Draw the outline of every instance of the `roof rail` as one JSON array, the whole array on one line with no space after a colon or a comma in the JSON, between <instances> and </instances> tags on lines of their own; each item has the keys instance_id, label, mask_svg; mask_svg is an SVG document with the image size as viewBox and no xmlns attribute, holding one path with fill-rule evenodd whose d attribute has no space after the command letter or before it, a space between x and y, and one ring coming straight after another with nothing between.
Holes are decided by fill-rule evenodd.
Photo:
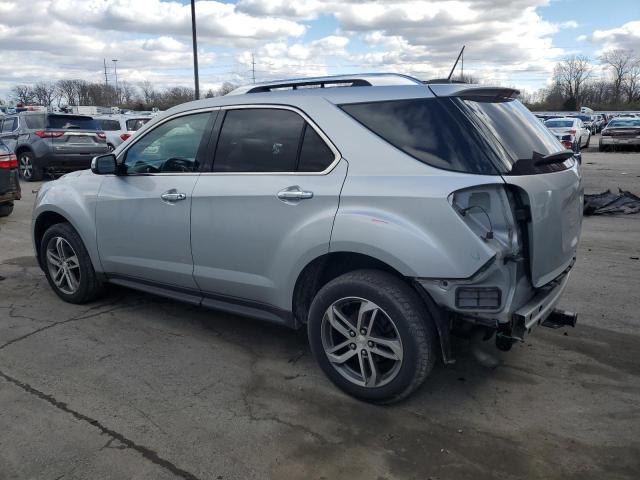
<instances>
[{"instance_id":1,"label":"roof rail","mask_svg":"<svg viewBox=\"0 0 640 480\"><path fill-rule=\"evenodd\" d=\"M269 92L281 90L292 90L314 88L378 86L422 85L422 81L406 75L389 73L370 73L366 74L343 75L282 80L242 86L232 91L227 95L234 95Z\"/></svg>"}]
</instances>

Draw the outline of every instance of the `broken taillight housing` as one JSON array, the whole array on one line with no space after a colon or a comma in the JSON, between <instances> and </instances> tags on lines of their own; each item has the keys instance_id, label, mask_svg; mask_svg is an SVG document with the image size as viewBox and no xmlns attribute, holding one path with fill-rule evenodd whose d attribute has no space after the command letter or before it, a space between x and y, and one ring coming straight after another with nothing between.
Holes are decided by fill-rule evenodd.
<instances>
[{"instance_id":1,"label":"broken taillight housing","mask_svg":"<svg viewBox=\"0 0 640 480\"><path fill-rule=\"evenodd\" d=\"M456 191L449 196L449 202L460 217L470 229L484 241L491 244L495 249L503 252L504 256L516 256L521 250L521 239L515 216L515 207L510 199L510 194L503 184L487 184Z\"/></svg>"}]
</instances>

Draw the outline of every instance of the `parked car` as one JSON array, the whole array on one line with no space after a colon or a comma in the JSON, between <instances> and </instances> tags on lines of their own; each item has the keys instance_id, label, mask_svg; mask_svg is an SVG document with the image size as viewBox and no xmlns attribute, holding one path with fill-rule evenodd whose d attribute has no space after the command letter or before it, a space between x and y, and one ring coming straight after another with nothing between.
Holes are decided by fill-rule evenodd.
<instances>
[{"instance_id":1,"label":"parked car","mask_svg":"<svg viewBox=\"0 0 640 480\"><path fill-rule=\"evenodd\" d=\"M111 151L115 150L121 143L127 139L136 131L153 118L149 116L135 116L120 114L118 115L111 115L96 117L99 127L105 132L109 149Z\"/></svg>"},{"instance_id":2,"label":"parked car","mask_svg":"<svg viewBox=\"0 0 640 480\"><path fill-rule=\"evenodd\" d=\"M577 118L581 120L585 128L589 130L590 134L595 134L595 127L593 119L591 115L583 114L579 114L581 115L568 115L568 117L572 117Z\"/></svg>"},{"instance_id":3,"label":"parked car","mask_svg":"<svg viewBox=\"0 0 640 480\"><path fill-rule=\"evenodd\" d=\"M605 122L603 114L596 114L592 115L594 127L595 127L595 133L600 133L604 127L605 126Z\"/></svg>"},{"instance_id":4,"label":"parked car","mask_svg":"<svg viewBox=\"0 0 640 480\"><path fill-rule=\"evenodd\" d=\"M517 90L465 84L424 84L408 76L372 74L278 82L242 87L225 96L186 103L155 117L114 153L95 157L90 171L72 173L40 188L33 213L33 239L38 261L55 293L66 302L84 303L98 296L105 281L295 328L306 326L313 354L328 377L347 393L373 402L391 402L406 397L423 382L440 356L446 364L453 361L450 333L479 330L505 351L539 323L549 326L575 325L576 315L554 309L568 281L580 235L583 189L576 158L516 98Z\"/></svg>"},{"instance_id":5,"label":"parked car","mask_svg":"<svg viewBox=\"0 0 640 480\"><path fill-rule=\"evenodd\" d=\"M34 112L23 112L7 116L3 119L0 138L18 157L20 176L27 181L40 181L45 173L59 173L88 168L93 156L108 152L105 133L101 131L93 118L88 116Z\"/></svg>"},{"instance_id":6,"label":"parked car","mask_svg":"<svg viewBox=\"0 0 640 480\"><path fill-rule=\"evenodd\" d=\"M13 210L15 201L21 199L21 190L18 175L18 163L15 155L0 139L0 217L4 217L10 215Z\"/></svg>"},{"instance_id":7,"label":"parked car","mask_svg":"<svg viewBox=\"0 0 640 480\"><path fill-rule=\"evenodd\" d=\"M629 147L636 148L640 147L640 118L618 117L611 120L602 132L599 143L599 151L608 151L613 149L617 149Z\"/></svg>"},{"instance_id":8,"label":"parked car","mask_svg":"<svg viewBox=\"0 0 640 480\"><path fill-rule=\"evenodd\" d=\"M589 129L585 127L583 123L579 118L573 117L566 117L562 118L556 118L546 121L545 125L558 139L562 141L565 147L571 149L575 152L579 152L581 147L589 147L591 133ZM570 135L571 141L562 138Z\"/></svg>"}]
</instances>

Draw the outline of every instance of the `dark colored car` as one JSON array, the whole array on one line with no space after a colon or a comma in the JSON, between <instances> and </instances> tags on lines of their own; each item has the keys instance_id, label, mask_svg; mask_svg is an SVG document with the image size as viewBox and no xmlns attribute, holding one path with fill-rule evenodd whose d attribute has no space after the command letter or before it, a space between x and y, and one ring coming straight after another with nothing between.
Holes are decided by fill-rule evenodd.
<instances>
[{"instance_id":1,"label":"dark colored car","mask_svg":"<svg viewBox=\"0 0 640 480\"><path fill-rule=\"evenodd\" d=\"M0 139L17 155L20 175L26 181L40 181L45 173L54 174L89 168L92 158L97 155L108 152L106 137L95 120L89 116L65 114L55 114L40 112L23 112L3 118Z\"/></svg>"},{"instance_id":2,"label":"dark colored car","mask_svg":"<svg viewBox=\"0 0 640 480\"><path fill-rule=\"evenodd\" d=\"M21 192L18 174L18 163L15 155L0 139L0 217L8 216L12 213L14 205L14 201L21 199Z\"/></svg>"}]
</instances>

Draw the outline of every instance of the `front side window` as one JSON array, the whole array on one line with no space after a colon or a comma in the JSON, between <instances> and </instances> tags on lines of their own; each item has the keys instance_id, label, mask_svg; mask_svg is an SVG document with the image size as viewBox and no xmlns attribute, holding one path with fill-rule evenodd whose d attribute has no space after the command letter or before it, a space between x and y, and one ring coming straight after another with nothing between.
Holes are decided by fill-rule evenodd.
<instances>
[{"instance_id":1,"label":"front side window","mask_svg":"<svg viewBox=\"0 0 640 480\"><path fill-rule=\"evenodd\" d=\"M210 112L181 116L168 121L150 131L135 143L127 150L124 163L127 174L167 173L184 173L197 171L199 166L197 159L197 153L210 116Z\"/></svg>"},{"instance_id":2,"label":"front side window","mask_svg":"<svg viewBox=\"0 0 640 480\"><path fill-rule=\"evenodd\" d=\"M213 172L291 172L295 170L298 153L298 149L304 121L299 115L292 111L282 109L250 108L227 111L223 123L216 151L213 168Z\"/></svg>"}]
</instances>

